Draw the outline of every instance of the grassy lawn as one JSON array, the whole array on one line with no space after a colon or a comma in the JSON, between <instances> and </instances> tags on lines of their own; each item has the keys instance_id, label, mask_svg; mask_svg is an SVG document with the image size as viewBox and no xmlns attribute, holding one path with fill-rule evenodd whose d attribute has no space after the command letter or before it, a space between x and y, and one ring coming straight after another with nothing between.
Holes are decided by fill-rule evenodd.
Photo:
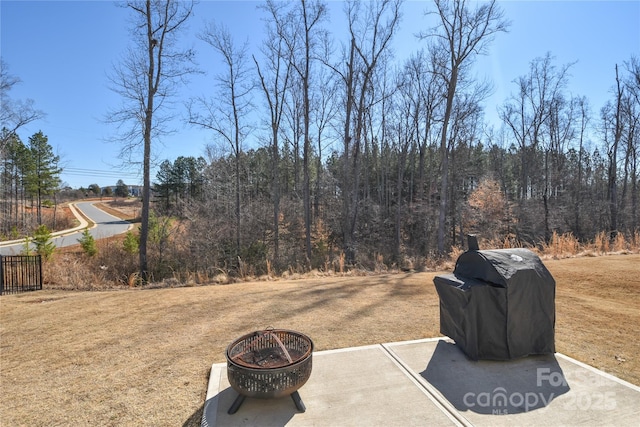
<instances>
[{"instance_id":1,"label":"grassy lawn","mask_svg":"<svg viewBox=\"0 0 640 427\"><path fill-rule=\"evenodd\" d=\"M48 290L0 297L0 426L109 425L172 426L199 425L211 363L224 361L224 350L231 341L245 333L270 326L298 330L307 334L314 340L316 350L322 350L439 336L438 298L432 280L437 273L413 273L359 277L330 277L183 288L86 292ZM557 283L556 302L556 346L558 351L636 384L640 384L640 343L637 338L637 326L640 322L640 254L545 260Z\"/></svg>"}]
</instances>

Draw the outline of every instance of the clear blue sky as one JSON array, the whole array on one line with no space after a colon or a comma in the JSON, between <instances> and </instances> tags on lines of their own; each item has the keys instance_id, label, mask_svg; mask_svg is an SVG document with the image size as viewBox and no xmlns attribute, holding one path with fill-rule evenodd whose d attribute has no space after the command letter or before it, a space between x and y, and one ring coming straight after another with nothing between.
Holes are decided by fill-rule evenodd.
<instances>
[{"instance_id":1,"label":"clear blue sky","mask_svg":"<svg viewBox=\"0 0 640 427\"><path fill-rule=\"evenodd\" d=\"M46 118L21 129L19 134L24 142L40 129L49 137L49 142L60 155L67 170L62 175L63 181L74 187L96 183L101 186L112 185L121 177L128 185L141 182L139 171L131 168L126 171L117 171L119 146L104 141L115 132L101 121L107 111L119 103L119 98L108 89L107 75L123 56L128 44L127 21L128 11L109 1L1 1L0 5L0 52L11 73L23 81L9 93L13 99L33 98L37 107L47 114ZM493 80L496 93L487 100L486 118L496 122L496 106L502 104L515 87L513 80L528 72L531 60L551 52L557 65L578 61L572 68L569 90L572 94L587 96L595 115L610 96L610 89L614 82L614 66L628 60L633 55L640 56L640 1L519 1L499 1L507 18L512 21L509 33L498 35L488 55L477 62L476 72ZM211 75L216 73L217 61L210 48L194 37L212 19L227 24L238 42L247 39L254 50L258 48L263 32L263 12L256 9L257 1L205 1L199 3L183 41L197 50L199 64L210 76L192 77L190 86L181 91L184 97L211 92ZM210 133L192 128L177 120L175 135L164 138L161 146L156 143L154 156L160 160L203 155L205 145L213 140ZM397 61L402 61L422 45L413 35L432 26L422 12L433 6L430 1L409 1L404 4L402 27L395 44ZM330 1L333 22L327 26L339 37L344 34L340 2Z\"/></svg>"}]
</instances>

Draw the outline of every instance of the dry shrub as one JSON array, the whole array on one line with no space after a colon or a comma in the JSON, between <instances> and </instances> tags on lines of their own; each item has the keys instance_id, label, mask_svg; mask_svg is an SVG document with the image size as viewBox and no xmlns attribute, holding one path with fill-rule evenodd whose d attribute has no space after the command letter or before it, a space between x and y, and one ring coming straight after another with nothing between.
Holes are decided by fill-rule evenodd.
<instances>
[{"instance_id":1,"label":"dry shrub","mask_svg":"<svg viewBox=\"0 0 640 427\"><path fill-rule=\"evenodd\" d=\"M196 272L195 275L195 283L200 284L208 283L210 280L209 276L204 272Z\"/></svg>"},{"instance_id":2,"label":"dry shrub","mask_svg":"<svg viewBox=\"0 0 640 427\"><path fill-rule=\"evenodd\" d=\"M74 227L78 222L74 215L71 212L68 206L57 207L57 212L55 215L55 222L53 216L52 210L48 212L48 215L43 214L43 223L47 225L52 230L64 230L69 229ZM48 211L47 210L43 210L43 213Z\"/></svg>"},{"instance_id":3,"label":"dry shrub","mask_svg":"<svg viewBox=\"0 0 640 427\"><path fill-rule=\"evenodd\" d=\"M402 271L417 271L421 270L422 266L417 257L411 256L405 256L402 261L402 265L400 266Z\"/></svg>"},{"instance_id":4,"label":"dry shrub","mask_svg":"<svg viewBox=\"0 0 640 427\"><path fill-rule=\"evenodd\" d=\"M452 247L450 252L449 254L449 258L452 260L457 260L460 255L465 251L462 247L456 245Z\"/></svg>"},{"instance_id":5,"label":"dry shrub","mask_svg":"<svg viewBox=\"0 0 640 427\"><path fill-rule=\"evenodd\" d=\"M33 234L34 230L40 225L44 225L52 232L60 231L73 228L79 223L68 206L60 204L54 208L43 206L41 211L42 221L40 224L38 223L35 208L30 207L26 207L23 218L20 224L15 224L11 221L7 220L13 230L6 236L0 234L0 237L7 239L22 239Z\"/></svg>"},{"instance_id":6,"label":"dry shrub","mask_svg":"<svg viewBox=\"0 0 640 427\"><path fill-rule=\"evenodd\" d=\"M56 255L48 260L43 264L43 279L44 283L43 287L47 289L61 289L70 290L91 288L91 285L95 279L96 272L91 271L91 269L82 258L84 258L75 253L62 253Z\"/></svg>"},{"instance_id":7,"label":"dry shrub","mask_svg":"<svg viewBox=\"0 0 640 427\"><path fill-rule=\"evenodd\" d=\"M511 233L507 233L504 237L497 237L493 239L479 239L479 243L480 249L505 249L527 247L529 246L519 241L515 235ZM465 250L459 247L460 253Z\"/></svg>"},{"instance_id":8,"label":"dry shrub","mask_svg":"<svg viewBox=\"0 0 640 427\"><path fill-rule=\"evenodd\" d=\"M550 256L556 259L564 258L574 256L580 252L581 246L577 238L571 233L558 234L554 229L551 239L548 243L543 242L540 246L541 248L541 253L544 255Z\"/></svg>"},{"instance_id":9,"label":"dry shrub","mask_svg":"<svg viewBox=\"0 0 640 427\"><path fill-rule=\"evenodd\" d=\"M337 261L337 272L341 274L344 274L345 270L345 253L341 252ZM336 270L336 266L334 264L334 271Z\"/></svg>"},{"instance_id":10,"label":"dry shrub","mask_svg":"<svg viewBox=\"0 0 640 427\"><path fill-rule=\"evenodd\" d=\"M267 273L266 273L268 277L271 277L273 273L272 268L272 264L270 260L268 258L266 261L266 267Z\"/></svg>"},{"instance_id":11,"label":"dry shrub","mask_svg":"<svg viewBox=\"0 0 640 427\"><path fill-rule=\"evenodd\" d=\"M549 242L542 242L536 247L531 247L518 241L512 233L503 238L485 240L480 243L480 249L527 247L542 257L558 259L579 256L596 256L613 253L637 253L640 249L640 231L636 231L629 236L618 232L615 238L611 239L609 233L603 231L597 234L591 242L581 242L570 232L560 234L555 230ZM449 257L452 262L464 251L461 247L452 247ZM446 269L448 264L436 264Z\"/></svg>"},{"instance_id":12,"label":"dry shrub","mask_svg":"<svg viewBox=\"0 0 640 427\"><path fill-rule=\"evenodd\" d=\"M245 262L239 257L238 258L238 276L243 280L247 280L251 277L254 276L253 272L255 271L254 270L252 266Z\"/></svg>"},{"instance_id":13,"label":"dry shrub","mask_svg":"<svg viewBox=\"0 0 640 427\"><path fill-rule=\"evenodd\" d=\"M554 232L549 242L540 244L540 254L546 256L556 258L564 258L574 256L596 256L614 253L633 253L640 250L640 235L636 232L629 238L623 233L617 233L615 238L611 239L610 234L604 231L597 233L592 242L582 243L570 233L559 234Z\"/></svg>"},{"instance_id":14,"label":"dry shrub","mask_svg":"<svg viewBox=\"0 0 640 427\"><path fill-rule=\"evenodd\" d=\"M616 252L626 252L628 248L627 243L625 237L623 233L617 233L614 239L613 244L613 251Z\"/></svg>"},{"instance_id":15,"label":"dry shrub","mask_svg":"<svg viewBox=\"0 0 640 427\"><path fill-rule=\"evenodd\" d=\"M475 189L469 196L467 205L463 209L462 215L463 217L462 221L464 229L469 230L480 231L488 238L492 240L498 239L510 226L512 219L511 208L503 193L499 182L490 176L484 176L480 181L478 185Z\"/></svg>"},{"instance_id":16,"label":"dry shrub","mask_svg":"<svg viewBox=\"0 0 640 427\"><path fill-rule=\"evenodd\" d=\"M135 272L130 274L129 275L127 279L127 283L130 288L136 287L138 285L139 281L139 273Z\"/></svg>"},{"instance_id":17,"label":"dry shrub","mask_svg":"<svg viewBox=\"0 0 640 427\"><path fill-rule=\"evenodd\" d=\"M374 270L376 273L380 273L385 272L388 270L386 265L384 262L384 255L379 253L375 255L375 259Z\"/></svg>"},{"instance_id":18,"label":"dry shrub","mask_svg":"<svg viewBox=\"0 0 640 427\"><path fill-rule=\"evenodd\" d=\"M503 240L502 243L502 247L505 248L513 248L520 247L524 246L522 244L517 238L514 234L509 233Z\"/></svg>"},{"instance_id":19,"label":"dry shrub","mask_svg":"<svg viewBox=\"0 0 640 427\"><path fill-rule=\"evenodd\" d=\"M608 234L603 231L596 235L594 239L593 248L596 253L602 254L610 252L610 240Z\"/></svg>"},{"instance_id":20,"label":"dry shrub","mask_svg":"<svg viewBox=\"0 0 640 427\"><path fill-rule=\"evenodd\" d=\"M77 290L101 290L130 287L138 284L137 278L138 260L136 255L129 254L122 249L122 238L99 239L96 243L98 251L95 256L89 257L82 252L79 245L57 250L51 260L47 261L43 270L45 288L52 289Z\"/></svg>"},{"instance_id":21,"label":"dry shrub","mask_svg":"<svg viewBox=\"0 0 640 427\"><path fill-rule=\"evenodd\" d=\"M214 283L221 284L228 284L232 283L230 279L230 276L226 273L222 272L218 274L213 278Z\"/></svg>"},{"instance_id":22,"label":"dry shrub","mask_svg":"<svg viewBox=\"0 0 640 427\"><path fill-rule=\"evenodd\" d=\"M171 284L171 287L176 287L173 283L180 283L186 286L213 284L226 284L234 282L228 272L220 268L215 268L213 269L201 270L193 272L187 269L176 270L172 271L171 277L165 278L162 283Z\"/></svg>"}]
</instances>

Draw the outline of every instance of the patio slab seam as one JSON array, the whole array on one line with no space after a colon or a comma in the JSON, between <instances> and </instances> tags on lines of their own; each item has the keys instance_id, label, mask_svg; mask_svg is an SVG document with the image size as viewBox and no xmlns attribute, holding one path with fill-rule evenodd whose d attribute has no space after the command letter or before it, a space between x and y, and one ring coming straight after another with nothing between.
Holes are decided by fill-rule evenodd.
<instances>
[{"instance_id":1,"label":"patio slab seam","mask_svg":"<svg viewBox=\"0 0 640 427\"><path fill-rule=\"evenodd\" d=\"M339 385L343 377L329 374L327 362L340 364L335 367L348 376L354 371L364 372L362 394L373 390L375 395L360 394L368 399L379 399L380 406L369 407L358 422L368 421L372 425L379 425L388 405L394 400L396 411L410 415L408 425L422 425L415 422L416 417L427 417L437 425L473 426L478 425L511 425L515 422L533 426L547 423L551 420L559 424L570 425L597 422L605 424L634 425L640 412L637 405L640 400L640 387L563 354L557 353L498 364L494 361L470 361L455 347L455 343L447 336L319 351L313 355L323 359L320 383L336 381ZM344 388L322 390L315 383L316 410L298 419L290 408L291 401L279 407L284 414L275 425L323 425L318 422L330 423L337 412L345 413L347 402L336 398L335 394L346 392ZM201 426L208 427L227 425L229 420L221 405L227 405L230 398L226 376L227 363L212 363ZM544 405L530 405L523 410L515 402L502 412L487 412L480 401L461 401L468 406L461 406L459 394L465 391L473 396L481 396L507 389L514 395L532 397L534 392L545 398ZM247 409L244 420L236 419L229 425L265 425L255 415L261 413ZM506 366L509 382L494 383L498 366ZM390 386L397 387L408 379L395 393L402 393L403 399L388 393ZM354 397L352 403L356 411L368 407ZM613 409L598 403L601 396L608 397ZM361 362L349 352L370 354ZM440 378L451 378L452 382L443 385ZM589 398L590 407L585 407L582 398ZM345 370L345 361L356 364ZM427 407L433 408L430 416L425 413ZM375 364L360 370L362 364ZM468 389L460 388L460 384L466 384ZM314 393L310 393L309 400L313 400ZM345 421L345 425L358 425ZM458 377L446 377L452 373Z\"/></svg>"},{"instance_id":2,"label":"patio slab seam","mask_svg":"<svg viewBox=\"0 0 640 427\"><path fill-rule=\"evenodd\" d=\"M412 341L380 344L387 354L394 362L411 380L416 386L423 390L430 400L449 418L458 426L472 427L473 425L461 414L456 410L454 406L420 375L413 370L403 361L399 355L395 353L391 347L400 345L426 343L427 342L439 341L442 338L429 338L431 339L417 340Z\"/></svg>"}]
</instances>

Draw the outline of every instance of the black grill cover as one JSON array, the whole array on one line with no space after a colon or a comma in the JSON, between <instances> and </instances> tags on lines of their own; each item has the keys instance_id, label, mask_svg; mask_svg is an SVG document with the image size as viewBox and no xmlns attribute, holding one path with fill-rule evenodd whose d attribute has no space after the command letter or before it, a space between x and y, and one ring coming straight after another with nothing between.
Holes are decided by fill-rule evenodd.
<instances>
[{"instance_id":1,"label":"black grill cover","mask_svg":"<svg viewBox=\"0 0 640 427\"><path fill-rule=\"evenodd\" d=\"M434 277L434 283L440 299L440 332L454 340L459 347L472 359L508 360L534 354L555 353L554 333L555 319L555 281L538 256L529 250L521 249L471 250L463 253L458 259L453 273Z\"/></svg>"}]
</instances>

